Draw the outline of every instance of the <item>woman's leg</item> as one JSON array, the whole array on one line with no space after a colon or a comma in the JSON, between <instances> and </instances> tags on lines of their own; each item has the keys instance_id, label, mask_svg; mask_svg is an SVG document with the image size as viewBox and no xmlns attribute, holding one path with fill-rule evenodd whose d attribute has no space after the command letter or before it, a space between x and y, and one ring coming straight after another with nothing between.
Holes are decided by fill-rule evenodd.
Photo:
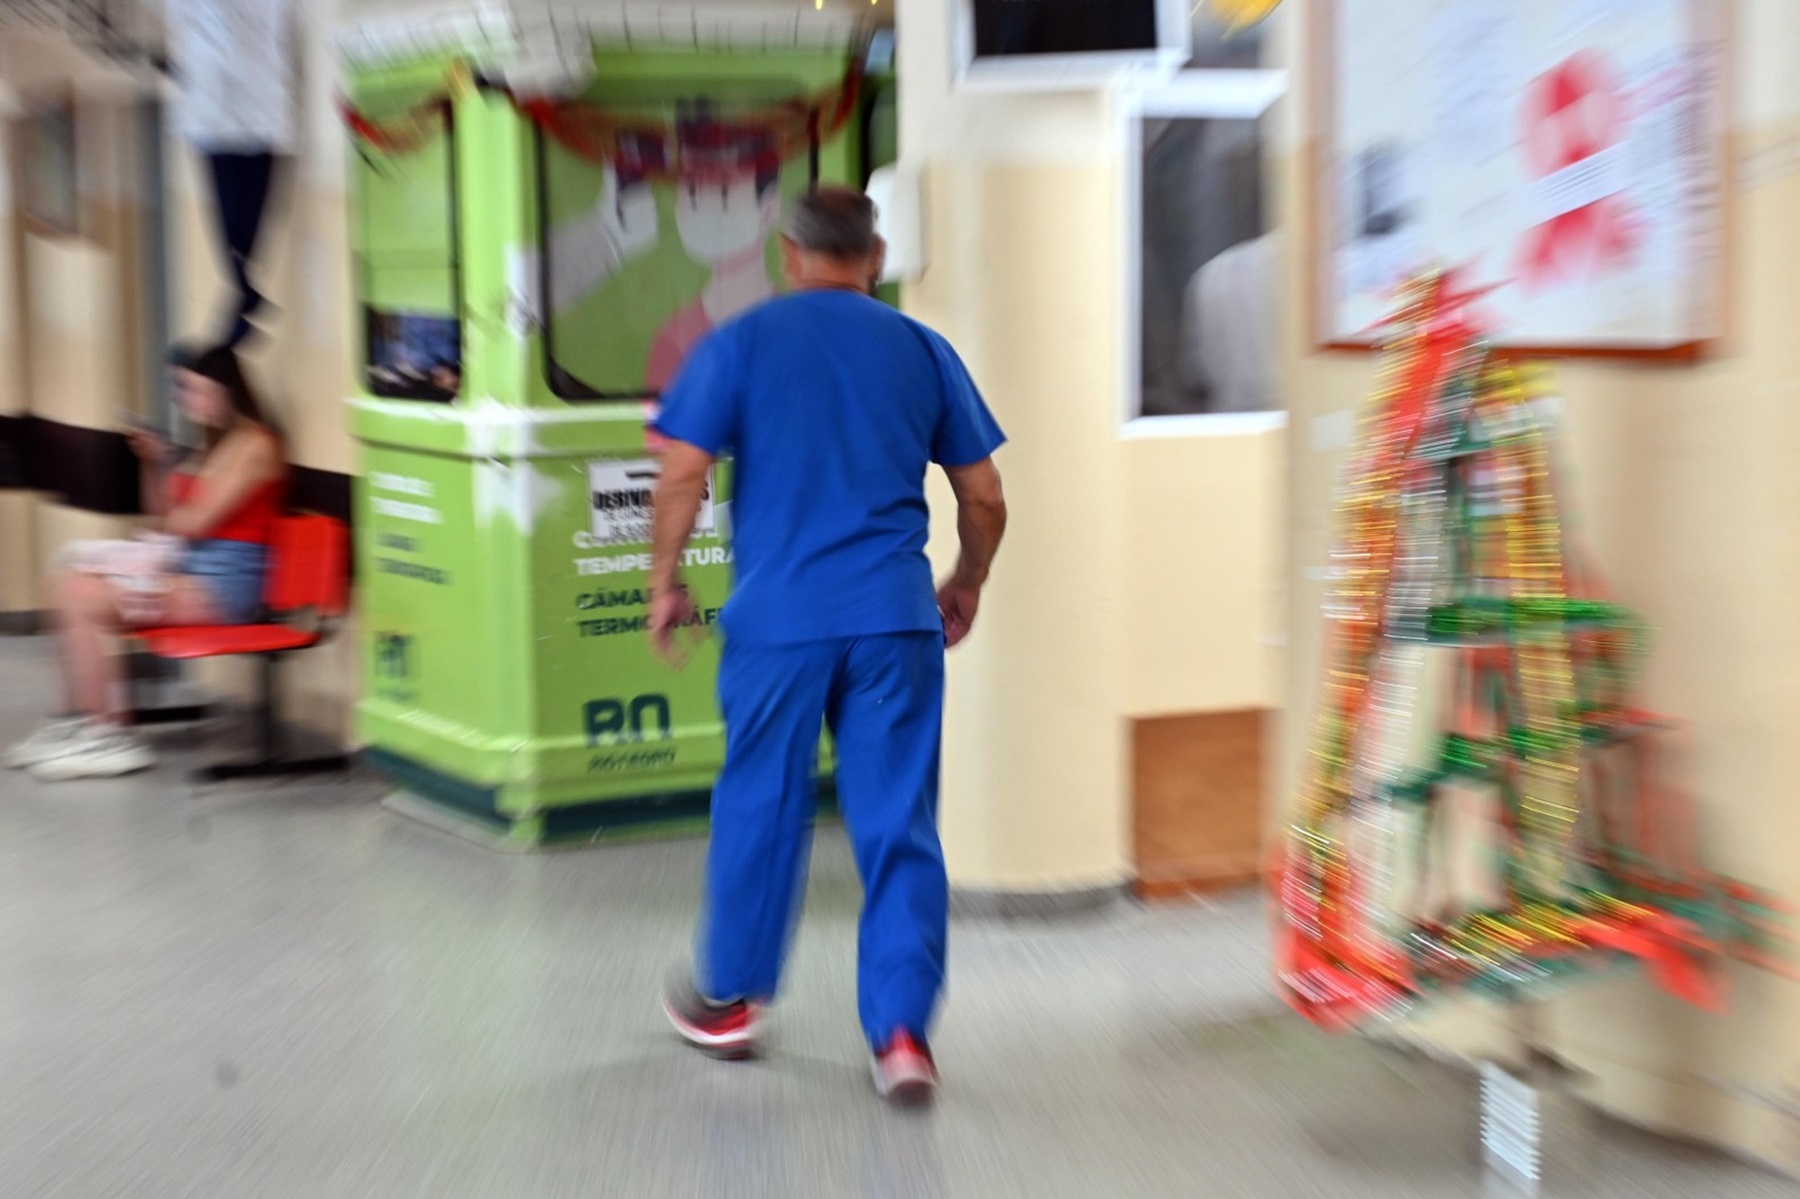
<instances>
[{"instance_id":1,"label":"woman's leg","mask_svg":"<svg viewBox=\"0 0 1800 1199\"><path fill-rule=\"evenodd\" d=\"M133 627L216 623L216 608L199 579L177 575L165 578L158 594L129 593L112 579L71 571L60 580L57 597L57 629L63 656L66 691L71 712L120 724L128 723L130 713L125 709L122 671L109 639Z\"/></svg>"},{"instance_id":2,"label":"woman's leg","mask_svg":"<svg viewBox=\"0 0 1800 1199\"><path fill-rule=\"evenodd\" d=\"M57 580L54 599L55 627L62 659L66 708L72 714L95 718L106 714L110 707L109 697L118 676L106 640L113 626L114 604L111 584L100 576L67 570Z\"/></svg>"}]
</instances>

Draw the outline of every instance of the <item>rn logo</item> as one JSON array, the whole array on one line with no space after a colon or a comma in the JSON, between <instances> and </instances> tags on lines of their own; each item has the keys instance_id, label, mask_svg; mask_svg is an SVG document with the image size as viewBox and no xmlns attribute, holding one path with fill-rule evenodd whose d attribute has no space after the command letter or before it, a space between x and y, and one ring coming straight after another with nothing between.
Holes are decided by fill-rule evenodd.
<instances>
[{"instance_id":1,"label":"rn logo","mask_svg":"<svg viewBox=\"0 0 1800 1199\"><path fill-rule=\"evenodd\" d=\"M375 634L374 664L377 677L388 680L406 679L412 675L413 657L412 637L406 634L383 632Z\"/></svg>"},{"instance_id":2,"label":"rn logo","mask_svg":"<svg viewBox=\"0 0 1800 1199\"><path fill-rule=\"evenodd\" d=\"M588 747L593 748L605 745L638 744L650 739L671 740L673 735L670 703L666 695L648 694L625 701L606 699L590 701L584 706L583 721Z\"/></svg>"}]
</instances>

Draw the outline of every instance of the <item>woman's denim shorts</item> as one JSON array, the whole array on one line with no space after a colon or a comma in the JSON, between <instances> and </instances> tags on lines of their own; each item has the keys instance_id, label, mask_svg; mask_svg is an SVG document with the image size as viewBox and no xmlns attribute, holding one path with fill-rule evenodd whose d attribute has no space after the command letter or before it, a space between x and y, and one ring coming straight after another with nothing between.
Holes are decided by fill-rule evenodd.
<instances>
[{"instance_id":1,"label":"woman's denim shorts","mask_svg":"<svg viewBox=\"0 0 1800 1199\"><path fill-rule=\"evenodd\" d=\"M180 561L177 572L198 579L209 595L222 620L227 623L241 624L255 622L262 613L264 588L268 559L268 546L232 540L211 539L192 542Z\"/></svg>"}]
</instances>

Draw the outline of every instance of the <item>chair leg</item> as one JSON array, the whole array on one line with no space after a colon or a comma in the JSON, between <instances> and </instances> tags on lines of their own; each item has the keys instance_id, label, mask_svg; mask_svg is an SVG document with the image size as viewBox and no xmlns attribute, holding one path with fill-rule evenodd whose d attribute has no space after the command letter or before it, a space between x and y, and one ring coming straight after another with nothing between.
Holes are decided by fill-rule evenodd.
<instances>
[{"instance_id":1,"label":"chair leg","mask_svg":"<svg viewBox=\"0 0 1800 1199\"><path fill-rule=\"evenodd\" d=\"M276 719L277 659L276 654L263 654L261 658L260 673L259 702L257 710L258 741L262 762L274 762L279 753L279 734Z\"/></svg>"},{"instance_id":2,"label":"chair leg","mask_svg":"<svg viewBox=\"0 0 1800 1199\"><path fill-rule=\"evenodd\" d=\"M262 654L260 695L256 713L257 739L260 757L250 762L217 764L203 768L195 774L200 781L219 782L238 779L282 777L341 772L349 767L349 755L335 754L306 759L284 759L279 756L280 734L277 707L277 674L278 654Z\"/></svg>"},{"instance_id":3,"label":"chair leg","mask_svg":"<svg viewBox=\"0 0 1800 1199\"><path fill-rule=\"evenodd\" d=\"M139 726L194 723L207 719L211 715L212 705L208 703L188 703L147 707L144 703L146 685L166 685L171 679L179 677L170 664L143 651L138 651L128 655L126 683L131 702L133 724Z\"/></svg>"},{"instance_id":4,"label":"chair leg","mask_svg":"<svg viewBox=\"0 0 1800 1199\"><path fill-rule=\"evenodd\" d=\"M185 705L172 707L135 709L132 716L133 724L139 726L198 723L209 718L213 714L209 707L201 705Z\"/></svg>"}]
</instances>

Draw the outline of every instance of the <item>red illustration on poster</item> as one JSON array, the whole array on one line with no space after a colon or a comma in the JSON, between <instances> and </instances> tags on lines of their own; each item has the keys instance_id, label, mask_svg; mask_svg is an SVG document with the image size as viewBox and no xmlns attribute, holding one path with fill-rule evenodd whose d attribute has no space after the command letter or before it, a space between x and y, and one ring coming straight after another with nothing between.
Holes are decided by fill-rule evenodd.
<instances>
[{"instance_id":1,"label":"red illustration on poster","mask_svg":"<svg viewBox=\"0 0 1800 1199\"><path fill-rule=\"evenodd\" d=\"M1630 267L1640 225L1627 198L1626 132L1632 114L1615 70L1600 52L1584 49L1532 80L1524 93L1521 149L1531 180L1531 204L1540 221L1523 233L1516 266L1521 284L1532 291Z\"/></svg>"}]
</instances>

